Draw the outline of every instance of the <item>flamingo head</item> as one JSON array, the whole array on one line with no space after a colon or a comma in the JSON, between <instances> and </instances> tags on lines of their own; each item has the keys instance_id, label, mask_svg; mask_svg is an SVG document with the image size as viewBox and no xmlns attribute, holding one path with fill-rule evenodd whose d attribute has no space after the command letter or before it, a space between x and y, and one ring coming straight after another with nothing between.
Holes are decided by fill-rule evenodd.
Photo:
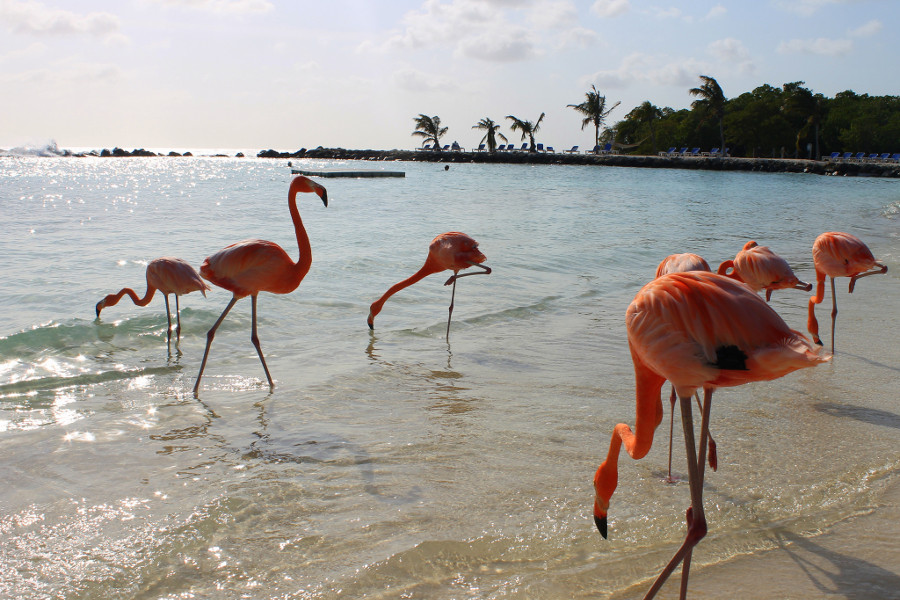
<instances>
[{"instance_id":1,"label":"flamingo head","mask_svg":"<svg viewBox=\"0 0 900 600\"><path fill-rule=\"evenodd\" d=\"M607 468L607 462L605 461L598 469L594 477L593 483L595 491L595 500L593 506L593 515L595 524L602 537L606 540L608 535L607 518L609 505L609 501L617 484L617 470L614 465L613 468Z\"/></svg>"},{"instance_id":2,"label":"flamingo head","mask_svg":"<svg viewBox=\"0 0 900 600\"><path fill-rule=\"evenodd\" d=\"M292 180L289 190L289 194L290 198L295 199L297 192L316 193L322 200L326 208L328 204L327 192L325 187L303 175L299 175Z\"/></svg>"},{"instance_id":3,"label":"flamingo head","mask_svg":"<svg viewBox=\"0 0 900 600\"><path fill-rule=\"evenodd\" d=\"M95 309L97 318L99 318L102 310L108 306L116 304L116 297L113 293L105 297L100 301L96 305Z\"/></svg>"}]
</instances>

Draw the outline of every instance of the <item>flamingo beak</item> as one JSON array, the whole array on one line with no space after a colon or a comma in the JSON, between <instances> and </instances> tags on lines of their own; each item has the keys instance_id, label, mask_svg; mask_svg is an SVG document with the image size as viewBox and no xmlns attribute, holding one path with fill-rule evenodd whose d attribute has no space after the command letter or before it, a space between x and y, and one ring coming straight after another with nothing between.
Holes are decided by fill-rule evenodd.
<instances>
[{"instance_id":1,"label":"flamingo beak","mask_svg":"<svg viewBox=\"0 0 900 600\"><path fill-rule=\"evenodd\" d=\"M593 514L594 522L603 539L608 539L608 529L607 516L605 512L601 510L597 501L594 504Z\"/></svg>"},{"instance_id":2,"label":"flamingo beak","mask_svg":"<svg viewBox=\"0 0 900 600\"><path fill-rule=\"evenodd\" d=\"M326 189L324 187L320 188L321 192L319 194L322 200L325 207L329 206L328 205L327 193Z\"/></svg>"},{"instance_id":3,"label":"flamingo beak","mask_svg":"<svg viewBox=\"0 0 900 600\"><path fill-rule=\"evenodd\" d=\"M800 281L797 281L799 282L792 287L796 289L808 292L812 290L812 285L813 284Z\"/></svg>"}]
</instances>

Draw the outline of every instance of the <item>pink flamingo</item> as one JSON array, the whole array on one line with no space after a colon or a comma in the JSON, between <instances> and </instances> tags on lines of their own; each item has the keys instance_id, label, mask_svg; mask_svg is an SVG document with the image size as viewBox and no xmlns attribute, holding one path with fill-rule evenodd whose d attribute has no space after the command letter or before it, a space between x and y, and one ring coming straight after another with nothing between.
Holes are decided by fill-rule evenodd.
<instances>
[{"instance_id":1,"label":"pink flamingo","mask_svg":"<svg viewBox=\"0 0 900 600\"><path fill-rule=\"evenodd\" d=\"M830 360L831 356L819 356L816 347L798 332L791 330L768 304L744 285L721 275L702 272L688 272L665 275L650 282L638 292L626 313L627 334L635 371L636 387L636 422L634 431L624 422L615 426L606 460L599 467L594 477L595 499L593 511L596 525L603 537L607 537L607 516L612 495L617 485L618 458L622 444L633 459L640 459L650 451L655 430L664 416L659 392L667 379L673 384L680 399L688 465L691 505L686 514L687 530L685 541L663 570L644 599L653 598L677 566L683 562L681 597L686 597L692 549L706 535L707 527L702 500L705 453L712 395L715 389L778 378L798 369L814 366ZM695 447L691 397L700 387L705 391L699 445Z\"/></svg>"},{"instance_id":2,"label":"pink flamingo","mask_svg":"<svg viewBox=\"0 0 900 600\"><path fill-rule=\"evenodd\" d=\"M813 257L817 280L816 294L810 298L808 306L808 330L817 344L822 345L818 332L818 324L813 307L824 300L824 287L826 275L831 278L831 291L833 300L831 342L831 349L834 354L834 333L837 310L834 278L839 277L850 277L849 293L853 293L857 279L875 274L887 273L887 266L877 261L868 247L857 237L851 234L842 232L826 232L817 237L813 245Z\"/></svg>"},{"instance_id":3,"label":"pink flamingo","mask_svg":"<svg viewBox=\"0 0 900 600\"><path fill-rule=\"evenodd\" d=\"M770 301L773 290L790 288L808 291L812 290L812 284L799 280L793 272L787 261L772 251L766 246L760 246L754 241L748 241L733 260L728 260L720 264L717 273L744 282L755 291L766 290L766 301ZM729 267L732 271L728 272Z\"/></svg>"},{"instance_id":4,"label":"pink flamingo","mask_svg":"<svg viewBox=\"0 0 900 600\"><path fill-rule=\"evenodd\" d=\"M705 259L695 253L680 253L667 256L659 265L656 272L656 278L670 273L696 271L711 272L711 268ZM666 481L673 484L675 480L672 476L672 459L674 423L674 414L676 399L676 392L673 385L670 396L670 424L668 452L668 470ZM717 468L717 460L716 443L708 431L709 438L709 451L708 456L709 464L714 472ZM702 409L699 394L695 394L697 405Z\"/></svg>"},{"instance_id":5,"label":"pink flamingo","mask_svg":"<svg viewBox=\"0 0 900 600\"><path fill-rule=\"evenodd\" d=\"M427 258L423 266L413 275L389 288L385 294L371 305L367 321L369 328L374 330L374 318L379 314L388 298L399 291L415 283L429 275L446 270L452 270L454 274L443 285L453 284L446 335L449 339L450 322L454 306L456 280L466 276L491 273L491 268L481 264L487 259L478 249L478 244L474 239L463 233L453 231L438 235L430 244ZM471 266L477 267L483 270L459 275L459 271Z\"/></svg>"},{"instance_id":6,"label":"pink flamingo","mask_svg":"<svg viewBox=\"0 0 900 600\"><path fill-rule=\"evenodd\" d=\"M207 334L207 342L202 362L193 391L197 394L212 342L218 328L228 313L239 299L250 296L252 316L251 340L257 351L270 387L274 387L257 335L257 296L260 290L278 294L286 294L295 290L308 272L312 263L311 247L296 204L296 197L299 192L316 193L327 208L327 193L324 187L302 175L292 179L288 194L289 210L294 226L299 249L299 260L295 263L283 249L273 242L256 239L249 239L228 246L206 258L201 267L200 274L214 284L232 292L234 296Z\"/></svg>"},{"instance_id":7,"label":"pink flamingo","mask_svg":"<svg viewBox=\"0 0 900 600\"><path fill-rule=\"evenodd\" d=\"M102 310L107 307L113 306L119 302L126 293L137 306L147 306L157 290L164 294L168 327L167 328L167 342L170 342L172 328L168 295L174 293L176 306L176 339L180 341L180 317L179 296L199 290L205 297L205 291L210 289L193 268L182 259L170 257L163 257L152 260L148 264L146 270L147 289L142 299L130 288L124 288L117 293L108 295L96 304L96 314L99 319Z\"/></svg>"}]
</instances>

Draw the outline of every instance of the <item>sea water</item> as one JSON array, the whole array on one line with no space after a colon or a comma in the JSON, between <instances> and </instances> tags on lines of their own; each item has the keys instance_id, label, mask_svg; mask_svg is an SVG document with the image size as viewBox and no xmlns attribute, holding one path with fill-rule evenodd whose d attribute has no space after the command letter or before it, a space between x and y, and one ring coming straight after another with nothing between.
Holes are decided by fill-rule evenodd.
<instances>
[{"instance_id":1,"label":"sea water","mask_svg":"<svg viewBox=\"0 0 900 600\"><path fill-rule=\"evenodd\" d=\"M199 395L191 394L209 329L231 298L222 288L181 297L181 338L168 343L162 297L139 309L126 298L96 319L94 306L103 296L127 286L143 294L147 261L170 254L198 267L206 255L246 237L273 240L295 258L298 251L286 200L291 172L285 161L247 158L4 158L0 159L3 277L0 289L0 596L22 598L606 598L641 592L680 544L689 497L680 424L675 424L675 484L666 483L668 411L649 455L637 462L622 454L619 484L610 509L610 540L601 539L592 522L593 478L617 422L634 423L634 376L625 334L624 310L666 254L691 251L718 265L752 239L785 257L801 279L815 281L810 245L822 231L848 231L862 238L891 271L861 280L852 296L838 279L837 353L832 363L769 382L718 390L710 428L718 444L718 472L706 476L705 499L710 533L693 554L697 570L798 537L815 536L844 519L875 510L883 489L897 482L900 434L898 273L900 190L898 181L806 175L561 166L295 161L295 167L403 169L406 178L318 180L328 189L328 208L313 194L298 197L312 249L313 266L295 293L259 296L259 337L276 385L270 390L250 338L250 301L240 300L216 335ZM493 273L459 280L449 339L445 338L450 292L445 273L429 277L389 299L371 332L366 325L367 307L389 287L421 267L433 236L454 229L477 238ZM776 291L771 303L792 328L805 331L807 292ZM830 343L830 294L818 311L823 339Z\"/></svg>"}]
</instances>

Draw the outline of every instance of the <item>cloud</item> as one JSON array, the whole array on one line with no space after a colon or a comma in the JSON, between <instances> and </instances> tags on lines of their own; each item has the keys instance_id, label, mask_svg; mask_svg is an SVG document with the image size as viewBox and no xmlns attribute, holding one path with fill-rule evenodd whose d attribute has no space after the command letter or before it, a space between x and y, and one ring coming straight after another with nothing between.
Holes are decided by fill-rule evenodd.
<instances>
[{"instance_id":1,"label":"cloud","mask_svg":"<svg viewBox=\"0 0 900 600\"><path fill-rule=\"evenodd\" d=\"M849 34L854 37L869 37L878 33L882 30L883 26L881 22L877 20L872 20L857 28L850 31Z\"/></svg>"},{"instance_id":2,"label":"cloud","mask_svg":"<svg viewBox=\"0 0 900 600\"><path fill-rule=\"evenodd\" d=\"M120 21L116 16L103 12L95 12L83 14L47 7L39 2L14 0L0 0L0 23L5 24L8 29L16 33L44 36L85 35L101 38L110 41L121 41L127 38L120 32Z\"/></svg>"},{"instance_id":3,"label":"cloud","mask_svg":"<svg viewBox=\"0 0 900 600\"><path fill-rule=\"evenodd\" d=\"M94 84L117 84L123 80L124 74L120 67L112 64L98 63L88 63L63 60L51 66L15 74L4 78L7 83L48 85L55 87L61 83Z\"/></svg>"},{"instance_id":4,"label":"cloud","mask_svg":"<svg viewBox=\"0 0 900 600\"><path fill-rule=\"evenodd\" d=\"M599 16L604 18L621 16L630 10L630 0L596 0L591 7L590 11Z\"/></svg>"},{"instance_id":5,"label":"cloud","mask_svg":"<svg viewBox=\"0 0 900 600\"><path fill-rule=\"evenodd\" d=\"M578 22L578 11L574 4L569 0L544 0L535 4L529 11L529 20L539 28L546 29L550 28L555 29L571 28L577 26Z\"/></svg>"},{"instance_id":6,"label":"cloud","mask_svg":"<svg viewBox=\"0 0 900 600\"><path fill-rule=\"evenodd\" d=\"M711 65L691 59L675 59L671 56L656 56L639 53L633 53L625 58L618 69L597 72L585 79L582 84L596 83L600 89L606 88L621 89L627 88L634 84L661 86L691 87L696 85L698 73L707 72Z\"/></svg>"},{"instance_id":7,"label":"cloud","mask_svg":"<svg viewBox=\"0 0 900 600\"><path fill-rule=\"evenodd\" d=\"M727 9L720 4L716 4L718 5L713 6L704 18L706 20L710 20L716 18L722 17L727 13Z\"/></svg>"},{"instance_id":8,"label":"cloud","mask_svg":"<svg viewBox=\"0 0 900 600\"><path fill-rule=\"evenodd\" d=\"M712 42L708 46L709 52L723 62L729 63L737 65L740 72L747 74L752 74L756 72L756 67L751 58L750 52L742 42L734 38L726 38Z\"/></svg>"},{"instance_id":9,"label":"cloud","mask_svg":"<svg viewBox=\"0 0 900 600\"><path fill-rule=\"evenodd\" d=\"M205 11L217 14L227 14L238 15L269 12L275 7L269 0L150 0L155 3L175 7L182 7L197 10Z\"/></svg>"},{"instance_id":10,"label":"cloud","mask_svg":"<svg viewBox=\"0 0 900 600\"><path fill-rule=\"evenodd\" d=\"M392 78L394 85L401 89L413 92L448 92L453 91L456 87L452 81L445 77L425 73L416 69L406 67L398 70L393 73Z\"/></svg>"},{"instance_id":11,"label":"cloud","mask_svg":"<svg viewBox=\"0 0 900 600\"><path fill-rule=\"evenodd\" d=\"M774 4L783 10L797 13L803 16L811 16L820 9L829 5L842 4L852 4L864 0L780 0Z\"/></svg>"},{"instance_id":12,"label":"cloud","mask_svg":"<svg viewBox=\"0 0 900 600\"><path fill-rule=\"evenodd\" d=\"M852 40L844 39L815 38L817 39L795 39L779 44L777 51L783 54L807 54L831 56L835 56L849 53L853 48Z\"/></svg>"}]
</instances>

